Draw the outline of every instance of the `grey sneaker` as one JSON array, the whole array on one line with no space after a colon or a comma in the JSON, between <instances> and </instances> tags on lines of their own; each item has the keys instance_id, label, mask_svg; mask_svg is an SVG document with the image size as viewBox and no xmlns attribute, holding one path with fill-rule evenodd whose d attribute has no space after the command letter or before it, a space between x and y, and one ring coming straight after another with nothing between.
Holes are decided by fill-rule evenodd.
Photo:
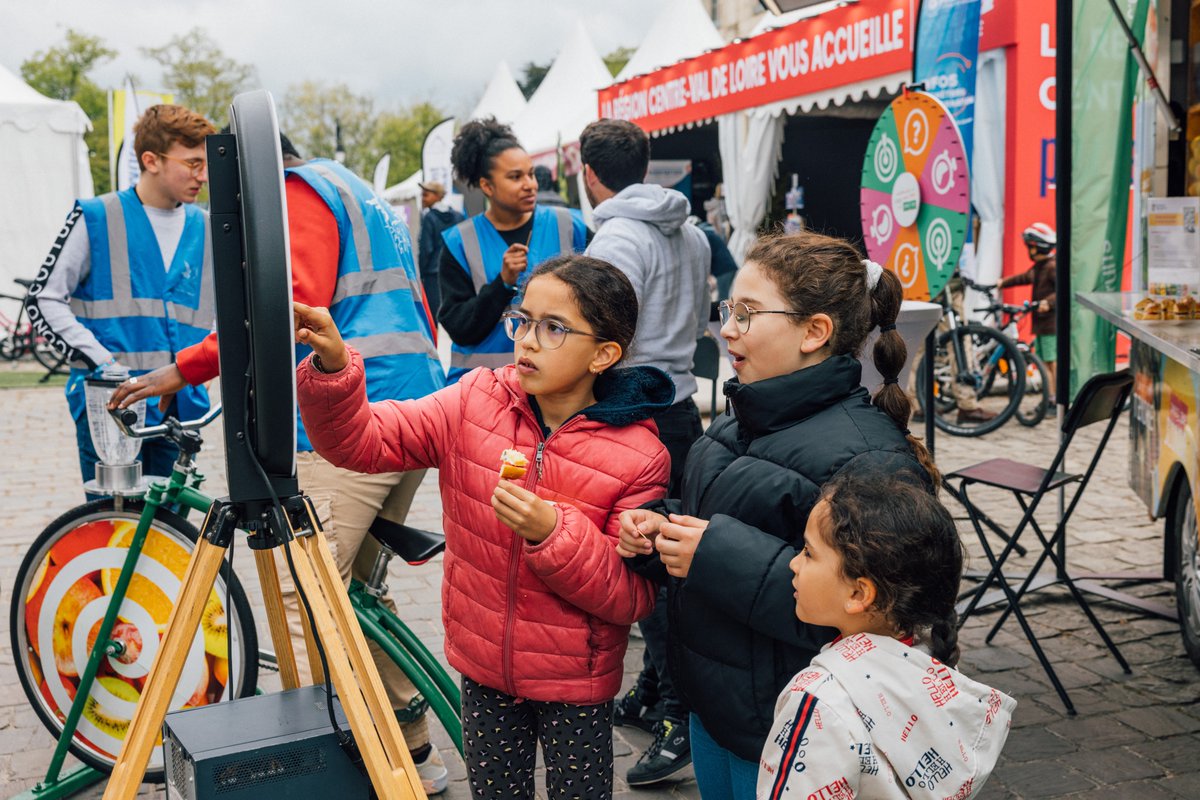
<instances>
[{"instance_id":1,"label":"grey sneaker","mask_svg":"<svg viewBox=\"0 0 1200 800\"><path fill-rule=\"evenodd\" d=\"M427 795L436 795L445 791L448 786L448 771L437 747L431 743L431 750L423 761L415 763L417 772Z\"/></svg>"},{"instance_id":2,"label":"grey sneaker","mask_svg":"<svg viewBox=\"0 0 1200 800\"><path fill-rule=\"evenodd\" d=\"M687 722L668 719L661 719L654 728L655 739L633 768L627 774L626 779L630 786L644 786L660 782L674 775L692 762L690 747L690 730Z\"/></svg>"}]
</instances>

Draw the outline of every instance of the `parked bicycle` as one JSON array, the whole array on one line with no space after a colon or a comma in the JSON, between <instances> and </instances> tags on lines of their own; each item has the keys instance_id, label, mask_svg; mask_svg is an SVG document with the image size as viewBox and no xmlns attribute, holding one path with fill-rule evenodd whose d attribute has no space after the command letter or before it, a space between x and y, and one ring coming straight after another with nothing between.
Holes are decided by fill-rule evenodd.
<instances>
[{"instance_id":1,"label":"parked bicycle","mask_svg":"<svg viewBox=\"0 0 1200 800\"><path fill-rule=\"evenodd\" d=\"M47 371L40 381L46 382L52 374L66 374L66 356L56 350L43 338L36 334L26 312L24 295L20 296L0 293L0 298L18 304L15 316L10 317L0 308L0 358L11 361L16 361L28 354L33 356ZM23 287L27 292L33 281L18 278L13 281Z\"/></svg>"},{"instance_id":2,"label":"parked bicycle","mask_svg":"<svg viewBox=\"0 0 1200 800\"><path fill-rule=\"evenodd\" d=\"M1035 304L1028 300L1019 305L1006 304L995 298L996 286L975 285L976 289L984 293L989 304L979 310L992 320L998 329L1015 341L1026 363L1025 386L1015 416L1019 423L1028 427L1034 427L1044 420L1053 404L1053 384L1047 364L1030 344L1019 338L1019 322L1034 310ZM1004 377L1007 387L1006 391L1011 394L1017 390L1007 373Z\"/></svg>"},{"instance_id":3,"label":"parked bicycle","mask_svg":"<svg viewBox=\"0 0 1200 800\"><path fill-rule=\"evenodd\" d=\"M59 798L112 771L200 531L169 507L207 511L214 499L199 491L204 479L194 461L202 446L199 430L219 416L219 406L200 419L182 423L168 416L159 426L131 429L136 413L117 419L125 434L141 438L166 437L181 451L169 477L152 481L144 496L121 496L85 503L63 514L37 536L18 570L12 597L10 627L15 666L23 688L39 719L59 741L42 786L71 786ZM415 566L444 550L444 536L377 519L371 531L382 543L368 583L353 581L348 594L365 635L378 643L412 681L462 753L460 697L457 685L410 629L378 600L386 593L387 563L396 555ZM260 662L271 654L260 654L254 619L240 582L226 562L209 597L169 710L199 706L255 693ZM162 781L163 769L161 750L155 750L145 780ZM61 773L68 751L91 769Z\"/></svg>"},{"instance_id":4,"label":"parked bicycle","mask_svg":"<svg viewBox=\"0 0 1200 800\"><path fill-rule=\"evenodd\" d=\"M1018 344L1001 331L987 325L960 320L947 291L942 292L938 300L944 307L943 320L946 328L937 335L934 357L933 413L935 426L951 435L978 436L998 429L1016 414L1023 400L1026 384L1026 361ZM925 407L926 389L925 359L929 354L923 354L916 373L917 395L920 413L930 413ZM970 288L983 289L964 278L963 283ZM974 409L981 409L983 413L972 413Z\"/></svg>"}]
</instances>

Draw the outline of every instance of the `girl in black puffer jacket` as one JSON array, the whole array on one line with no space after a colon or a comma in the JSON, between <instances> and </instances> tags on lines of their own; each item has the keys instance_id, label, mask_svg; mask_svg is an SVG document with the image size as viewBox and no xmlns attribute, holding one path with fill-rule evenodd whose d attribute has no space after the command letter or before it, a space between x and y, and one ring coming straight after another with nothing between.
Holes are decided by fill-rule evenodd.
<instances>
[{"instance_id":1,"label":"girl in black puffer jacket","mask_svg":"<svg viewBox=\"0 0 1200 800\"><path fill-rule=\"evenodd\" d=\"M895 381L906 360L906 346L894 327L903 295L898 277L863 259L850 243L810 232L759 240L736 277L730 300L722 304L722 336L727 340L737 377L724 386L733 414L720 417L692 447L686 460L681 500L623 513L620 551L640 573L669 583L669 660L673 681L692 712L690 733L694 768L704 798L753 798L759 757L772 723L775 701L782 688L837 632L797 621L789 563L802 546L805 523L824 483L845 468L873 467L909 477L933 491L938 479L927 450L907 432L911 403ZM860 386L861 368L857 355L870 331L881 328L872 356L885 383L873 398ZM934 629L935 637L954 639L953 619Z\"/></svg>"}]
</instances>

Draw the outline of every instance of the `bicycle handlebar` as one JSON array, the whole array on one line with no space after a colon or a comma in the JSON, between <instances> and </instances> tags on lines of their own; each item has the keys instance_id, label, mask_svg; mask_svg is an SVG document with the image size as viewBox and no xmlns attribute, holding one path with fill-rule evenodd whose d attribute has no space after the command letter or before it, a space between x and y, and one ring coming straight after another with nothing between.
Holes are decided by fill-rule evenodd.
<instances>
[{"instance_id":1,"label":"bicycle handlebar","mask_svg":"<svg viewBox=\"0 0 1200 800\"><path fill-rule=\"evenodd\" d=\"M165 417L162 424L146 427L132 427L137 420L137 413L131 409L114 409L109 412L124 435L133 438L153 438L184 431L197 430L206 426L222 414L222 406L218 405L212 408L201 417L193 420L182 422L172 417Z\"/></svg>"}]
</instances>

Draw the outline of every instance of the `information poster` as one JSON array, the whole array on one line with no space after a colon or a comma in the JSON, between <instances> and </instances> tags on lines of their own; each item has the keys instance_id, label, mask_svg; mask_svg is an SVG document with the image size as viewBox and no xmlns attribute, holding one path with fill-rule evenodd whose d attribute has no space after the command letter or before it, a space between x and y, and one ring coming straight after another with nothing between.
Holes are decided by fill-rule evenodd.
<instances>
[{"instance_id":1,"label":"information poster","mask_svg":"<svg viewBox=\"0 0 1200 800\"><path fill-rule=\"evenodd\" d=\"M1149 198L1148 203L1148 283L1153 287L1165 285L1200 287L1200 232L1197 227L1200 214L1200 197L1172 197L1168 198Z\"/></svg>"}]
</instances>

